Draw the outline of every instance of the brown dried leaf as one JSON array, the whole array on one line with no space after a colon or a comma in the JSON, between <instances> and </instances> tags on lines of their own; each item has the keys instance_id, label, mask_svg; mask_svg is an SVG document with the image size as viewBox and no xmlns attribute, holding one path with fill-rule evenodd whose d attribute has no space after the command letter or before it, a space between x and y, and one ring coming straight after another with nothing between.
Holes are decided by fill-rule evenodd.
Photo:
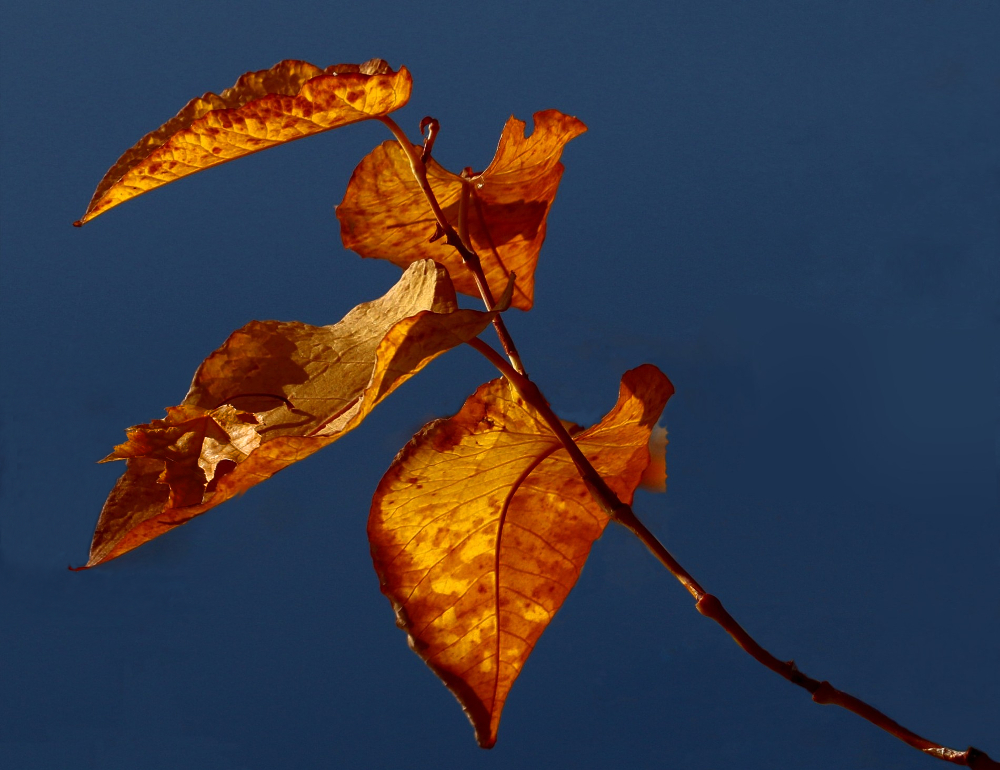
<instances>
[{"instance_id":1,"label":"brown dried leaf","mask_svg":"<svg viewBox=\"0 0 1000 770\"><path fill-rule=\"evenodd\" d=\"M525 123L511 116L504 128L495 157L488 168L473 183L473 201L467 218L470 244L479 255L491 290L498 296L511 272L517 274L512 306L526 310L533 305L534 271L545 235L547 215L557 191L563 168L559 160L564 145L587 129L581 121L552 109L534 114L534 128L530 136L524 137ZM447 266L457 291L479 297L473 273L465 267L456 251L441 240L430 242L437 224L409 165L406 153L397 141L387 141L375 149L357 166L341 204L337 208L343 243L363 257L384 258L403 267L418 259L429 258ZM427 164L428 180L449 222L456 228L463 181L431 159Z\"/></svg>"},{"instance_id":2,"label":"brown dried leaf","mask_svg":"<svg viewBox=\"0 0 1000 770\"><path fill-rule=\"evenodd\" d=\"M454 291L444 268L426 260L412 265L385 296L356 307L335 325L318 327L296 322L254 321L237 331L201 364L181 406L168 408L166 418L128 429L128 440L104 460L127 459L129 465L106 502L95 531L88 567L113 559L221 503L331 443L358 425L379 402L441 353L478 335L492 320L496 313L457 309Z\"/></svg>"},{"instance_id":3,"label":"brown dried leaf","mask_svg":"<svg viewBox=\"0 0 1000 770\"><path fill-rule=\"evenodd\" d=\"M481 386L456 416L427 424L399 454L380 483L373 500L368 529L375 568L412 647L456 695L473 724L481 747L493 746L505 698L534 645L574 585L593 544L609 519L591 498L569 456L541 418L501 379ZM674 387L655 366L645 365L624 374L616 407L598 424L573 436L581 449L619 498L629 503L651 458L647 446L650 433Z\"/></svg>"},{"instance_id":4,"label":"brown dried leaf","mask_svg":"<svg viewBox=\"0 0 1000 770\"><path fill-rule=\"evenodd\" d=\"M142 138L115 163L99 184L84 216L75 225L83 224L120 203L192 173L299 138L392 112L408 102L412 81L405 67L395 72L380 58L359 65L341 64L322 69L304 61L285 60L266 70L246 73L231 87L220 94L208 93L189 102L174 118Z\"/></svg>"}]
</instances>

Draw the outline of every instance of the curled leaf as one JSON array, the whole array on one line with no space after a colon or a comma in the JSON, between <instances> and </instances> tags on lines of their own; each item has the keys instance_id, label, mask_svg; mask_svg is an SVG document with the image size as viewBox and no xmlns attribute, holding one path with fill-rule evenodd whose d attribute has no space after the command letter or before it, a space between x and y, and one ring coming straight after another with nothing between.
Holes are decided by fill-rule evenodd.
<instances>
[{"instance_id":1,"label":"curled leaf","mask_svg":"<svg viewBox=\"0 0 1000 770\"><path fill-rule=\"evenodd\" d=\"M445 269L426 260L412 265L385 296L356 307L335 325L318 327L296 322L254 321L237 331L201 364L183 404L168 409L166 418L128 429L128 440L104 460L127 459L128 465L106 502L95 531L88 567L113 559L212 508L331 443L358 425L379 402L441 353L478 335L492 320L496 313L457 309L454 292Z\"/></svg>"},{"instance_id":2,"label":"curled leaf","mask_svg":"<svg viewBox=\"0 0 1000 770\"><path fill-rule=\"evenodd\" d=\"M581 121L552 109L534 114L534 130L525 137L525 123L511 116L504 128L495 157L487 169L468 182L441 167L433 158L426 164L428 181L449 222L457 229L463 183L471 186L471 197L467 218L470 246L479 254L488 284L496 297L501 293L511 271L517 275L512 305L525 311L533 305L534 271L545 235L547 215L557 191L564 166L559 161L564 145L587 129ZM454 249L441 240L431 241L437 223L410 167L408 157L397 141L387 141L371 152L357 167L337 211L343 243L363 257L384 258L403 267L418 259L432 259L447 266L457 291L479 297L474 277Z\"/></svg>"},{"instance_id":3,"label":"curled leaf","mask_svg":"<svg viewBox=\"0 0 1000 770\"><path fill-rule=\"evenodd\" d=\"M539 416L501 379L482 385L455 416L427 424L398 455L376 489L367 529L375 568L412 647L456 695L471 720L481 747L494 745L504 700L534 645L574 585L593 544L609 519L591 498L566 450ZM651 431L674 387L656 367L645 365L624 374L617 404L599 424L575 434L576 443L619 498L629 503L651 458L647 446Z\"/></svg>"},{"instance_id":4,"label":"curled leaf","mask_svg":"<svg viewBox=\"0 0 1000 770\"><path fill-rule=\"evenodd\" d=\"M407 103L411 89L411 77L405 67L395 72L380 58L359 65L351 64L332 65L325 70L303 61L285 60L266 70L246 73L231 87L220 94L208 93L189 102L175 117L143 138L123 154L102 179L83 217L74 224L79 226L120 203L192 173L293 140L394 111Z\"/></svg>"}]
</instances>

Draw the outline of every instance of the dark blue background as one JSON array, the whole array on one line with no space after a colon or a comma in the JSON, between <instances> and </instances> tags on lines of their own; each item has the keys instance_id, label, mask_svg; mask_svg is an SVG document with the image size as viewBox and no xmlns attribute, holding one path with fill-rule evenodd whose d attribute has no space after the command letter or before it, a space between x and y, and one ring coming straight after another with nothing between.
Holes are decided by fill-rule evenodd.
<instances>
[{"instance_id":1,"label":"dark blue background","mask_svg":"<svg viewBox=\"0 0 1000 770\"><path fill-rule=\"evenodd\" d=\"M397 450L426 419L451 413L491 371L472 350L455 351L408 384L343 441L193 523L106 566L80 574L98 512L122 465L94 466L130 425L151 420L182 398L197 363L250 318L330 323L395 282L399 270L343 251L333 213L356 162L387 135L379 124L360 125L270 151L187 179L118 208L78 231L70 226L117 155L196 95L229 87L240 73L296 57L322 65L381 56L414 72L414 99L396 118L411 131L425 113L442 120L436 155L450 168L487 165L506 117L554 107L582 118L591 130L566 148L566 170L538 271L537 309L508 316L530 370L563 417L592 422L613 404L621 372L649 360L678 387L668 408L670 492L638 496L636 509L679 558L766 645L936 740L1000 753L1000 517L997 468L1000 341L1000 6L992 0L878 2L436 3L70 3L37 0L5 6L2 27L2 486L0 496L0 766L14 768L269 770L273 768L931 768L939 765L842 710L821 707L741 653L630 535L610 528L510 695L497 749L481 752L456 702L406 646L370 565L364 527L371 493Z\"/></svg>"}]
</instances>

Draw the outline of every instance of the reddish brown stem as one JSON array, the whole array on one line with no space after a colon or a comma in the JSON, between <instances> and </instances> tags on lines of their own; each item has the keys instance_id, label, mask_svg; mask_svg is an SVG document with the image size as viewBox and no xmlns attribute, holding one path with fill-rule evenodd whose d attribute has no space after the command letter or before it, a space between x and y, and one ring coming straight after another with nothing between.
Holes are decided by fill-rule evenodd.
<instances>
[{"instance_id":1,"label":"reddish brown stem","mask_svg":"<svg viewBox=\"0 0 1000 770\"><path fill-rule=\"evenodd\" d=\"M800 671L793 661L781 661L756 642L735 620L716 597L705 591L637 517L631 508L617 497L579 448L538 388L526 375L499 315L497 329L510 363L487 344L476 338L468 343L488 359L505 377L532 408L537 411L566 449L591 494L607 515L633 533L694 598L698 612L716 622L753 658L790 682L806 689L815 703L837 705L860 716L900 740L930 756L976 770L1000 770L1000 765L983 752L971 747L962 752L937 744L910 731L867 703L834 687L827 682L812 679ZM465 244L444 216L428 182L424 162L392 119L385 116L382 120L390 128L408 155L413 172L433 211L439 227L475 274L484 301L491 310L495 302L483 275L478 256ZM467 212L468 200L460 208Z\"/></svg>"},{"instance_id":2,"label":"reddish brown stem","mask_svg":"<svg viewBox=\"0 0 1000 770\"><path fill-rule=\"evenodd\" d=\"M913 733L867 703L832 686L829 682L813 679L800 671L793 661L781 661L755 641L734 619L715 596L707 592L679 563L637 517L630 506L620 501L583 454L534 383L525 375L516 371L490 346L477 338L468 343L487 358L508 380L518 392L543 418L566 449L595 500L609 516L637 536L694 598L698 612L719 624L743 650L760 663L789 681L807 690L815 703L837 705L856 714L909 745L933 757L977 770L1000 770L1000 766L984 753L974 748L961 751L942 746Z\"/></svg>"},{"instance_id":3,"label":"reddish brown stem","mask_svg":"<svg viewBox=\"0 0 1000 770\"><path fill-rule=\"evenodd\" d=\"M440 231L444 233L447 243L456 249L466 265L473 273L482 298L488 309L492 309L497 305L486 279L478 255L464 243L444 214L431 188L427 175L425 162L398 125L391 117L384 116L379 118L391 131L406 154L413 174L430 206ZM493 324L505 352L511 363L518 372L523 374L524 368L514 343L500 314L494 318Z\"/></svg>"}]
</instances>

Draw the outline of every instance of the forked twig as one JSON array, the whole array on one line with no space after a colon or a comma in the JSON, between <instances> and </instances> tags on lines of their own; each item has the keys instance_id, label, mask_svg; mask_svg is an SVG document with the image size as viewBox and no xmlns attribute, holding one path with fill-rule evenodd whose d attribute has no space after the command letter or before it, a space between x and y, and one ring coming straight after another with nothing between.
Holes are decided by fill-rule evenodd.
<instances>
[{"instance_id":1,"label":"forked twig","mask_svg":"<svg viewBox=\"0 0 1000 770\"><path fill-rule=\"evenodd\" d=\"M422 153L418 154L400 127L391 117L383 116L379 118L391 131L406 154L415 178L432 209L439 231L443 233L447 243L456 249L465 263L473 272L480 293L489 310L496 306L495 299L487 282L478 256L471 248L467 247L446 217L437 200L430 186ZM519 354L501 316L497 314L493 324L505 352L517 372L524 374L524 369ZM429 157L429 149L425 144L425 150Z\"/></svg>"}]
</instances>

